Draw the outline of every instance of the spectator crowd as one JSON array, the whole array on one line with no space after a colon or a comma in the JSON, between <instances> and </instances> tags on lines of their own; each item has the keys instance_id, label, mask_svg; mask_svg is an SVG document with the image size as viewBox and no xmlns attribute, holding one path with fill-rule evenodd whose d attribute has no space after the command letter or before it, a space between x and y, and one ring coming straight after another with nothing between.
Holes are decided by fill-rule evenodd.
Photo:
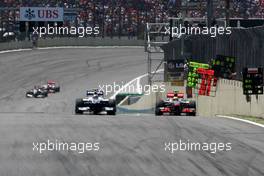
<instances>
[{"instance_id":1,"label":"spectator crowd","mask_svg":"<svg viewBox=\"0 0 264 176\"><path fill-rule=\"evenodd\" d=\"M66 9L75 9L77 13L74 21L72 20L65 20L65 25L71 25L73 24L81 26L100 26L106 35L115 35L119 34L128 35L132 37L139 34L140 32L144 31L144 26L146 22L167 22L168 17L173 16L178 16L179 14L176 9L178 0L0 0L0 7L18 8L22 6L47 7L63 7ZM262 0L231 0L231 17L249 17L264 18L264 1ZM13 12L15 11L2 10L0 13L0 22L10 20L15 22L19 15L19 11ZM225 10L225 0L215 1L216 10L215 15L216 18L223 17ZM187 12L187 16L196 18L198 17L202 18L206 16L206 10L191 10ZM206 0L186 0L186 4L193 2L204 6L206 5ZM183 4L184 0L181 1Z\"/></svg>"}]
</instances>

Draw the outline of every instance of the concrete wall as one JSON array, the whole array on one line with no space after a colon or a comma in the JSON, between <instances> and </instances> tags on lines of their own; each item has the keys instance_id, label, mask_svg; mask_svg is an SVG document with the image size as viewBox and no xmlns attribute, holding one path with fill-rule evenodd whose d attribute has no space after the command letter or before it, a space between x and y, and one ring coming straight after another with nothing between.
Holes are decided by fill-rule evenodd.
<instances>
[{"instance_id":1,"label":"concrete wall","mask_svg":"<svg viewBox=\"0 0 264 176\"><path fill-rule=\"evenodd\" d=\"M28 41L22 41L18 42L8 42L0 43L0 51L9 50L19 49L23 49L32 48L32 42Z\"/></svg>"},{"instance_id":2,"label":"concrete wall","mask_svg":"<svg viewBox=\"0 0 264 176\"><path fill-rule=\"evenodd\" d=\"M144 42L143 40L139 40L133 39L129 40L126 38L120 38L122 39L116 38L112 38L114 39L108 38L103 38L105 39L99 38L56 38L52 39L40 39L38 42L38 47L46 47L67 46L144 46ZM0 43L0 51L7 50L17 49L21 49L32 48L32 42L30 41L22 41L18 42L8 42Z\"/></svg>"},{"instance_id":3,"label":"concrete wall","mask_svg":"<svg viewBox=\"0 0 264 176\"><path fill-rule=\"evenodd\" d=\"M230 115L234 114L239 115L247 115L251 116L264 117L264 95L260 95L257 99L256 96L251 96L251 102L247 102L246 97L243 93L242 86L242 82L238 81L221 79L218 83L216 95L215 97L199 96L194 96L197 103L197 114L201 116L212 117L219 114L224 115ZM118 107L119 112L124 113L153 113L157 100L161 99L166 97L166 93L167 91L178 90L185 93L185 87L180 87L172 86L171 87L169 83L165 83L166 87L166 91L164 93L153 93L150 95L145 95L141 97L139 101L134 104L130 105L122 105Z\"/></svg>"},{"instance_id":4,"label":"concrete wall","mask_svg":"<svg viewBox=\"0 0 264 176\"><path fill-rule=\"evenodd\" d=\"M65 38L55 38L57 39L53 39L39 40L38 45L40 47L44 47L63 46L144 46L144 41L142 40L137 40L131 39L133 40L129 40L126 38L119 39L117 38L112 38L114 39L108 38Z\"/></svg>"},{"instance_id":5,"label":"concrete wall","mask_svg":"<svg viewBox=\"0 0 264 176\"><path fill-rule=\"evenodd\" d=\"M246 102L246 97L243 93L242 86L242 82L238 81L221 79L218 84L216 96L215 97L211 97L201 96L197 97L197 107L198 115L210 117L218 114L225 115L235 114L240 115L247 115L260 117L264 117L264 97L263 95L259 95L257 100L256 96L251 96L251 102Z\"/></svg>"}]
</instances>

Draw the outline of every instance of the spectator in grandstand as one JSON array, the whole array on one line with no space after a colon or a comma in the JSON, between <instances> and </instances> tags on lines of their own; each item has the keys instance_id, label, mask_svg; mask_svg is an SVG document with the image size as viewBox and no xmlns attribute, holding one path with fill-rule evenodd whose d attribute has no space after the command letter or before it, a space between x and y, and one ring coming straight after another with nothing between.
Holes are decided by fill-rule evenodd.
<instances>
[{"instance_id":1,"label":"spectator in grandstand","mask_svg":"<svg viewBox=\"0 0 264 176\"><path fill-rule=\"evenodd\" d=\"M142 35L145 28L145 23L150 22L167 22L168 17L172 16L176 17L173 11L180 5L179 2L183 2L185 1L171 0L77 0L6 0L0 0L0 7L13 7L18 8L22 6L36 6L59 7L63 7L67 9L72 8L78 8L78 14L75 21L66 20L63 25L95 26L99 26L101 30L108 36L120 36L125 35L131 38ZM264 17L264 11L261 5L262 0L233 0L231 4L231 8L234 9L234 13L231 13L231 17ZM18 21L18 11L15 13L11 11L3 11L0 14L0 21ZM215 14L215 18L224 17L225 5L225 1L218 1L216 9ZM192 10L187 12L187 17L198 18L202 18L206 16L206 12L203 10ZM192 1L188 0L188 2L196 3L200 3L200 1ZM206 1L203 1L202 6L206 5Z\"/></svg>"}]
</instances>

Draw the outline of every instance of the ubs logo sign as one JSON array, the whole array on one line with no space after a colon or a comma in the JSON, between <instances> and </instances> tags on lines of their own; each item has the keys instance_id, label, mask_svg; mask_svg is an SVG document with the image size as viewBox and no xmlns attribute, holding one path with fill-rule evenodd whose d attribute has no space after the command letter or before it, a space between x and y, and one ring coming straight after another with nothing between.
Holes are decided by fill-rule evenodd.
<instances>
[{"instance_id":1,"label":"ubs logo sign","mask_svg":"<svg viewBox=\"0 0 264 176\"><path fill-rule=\"evenodd\" d=\"M183 72L184 70L184 65L185 61L181 59L177 59L179 60L168 60L167 62L167 66L168 72Z\"/></svg>"},{"instance_id":2,"label":"ubs logo sign","mask_svg":"<svg viewBox=\"0 0 264 176\"><path fill-rule=\"evenodd\" d=\"M58 21L63 21L64 15L63 8L42 7L21 7L20 10L20 21Z\"/></svg>"},{"instance_id":3,"label":"ubs logo sign","mask_svg":"<svg viewBox=\"0 0 264 176\"><path fill-rule=\"evenodd\" d=\"M175 69L175 64L171 62L169 63L168 64L168 69L172 70Z\"/></svg>"},{"instance_id":4,"label":"ubs logo sign","mask_svg":"<svg viewBox=\"0 0 264 176\"><path fill-rule=\"evenodd\" d=\"M32 10L29 8L30 9L26 10L25 18L29 19L30 20L36 17L35 12L36 11Z\"/></svg>"}]
</instances>

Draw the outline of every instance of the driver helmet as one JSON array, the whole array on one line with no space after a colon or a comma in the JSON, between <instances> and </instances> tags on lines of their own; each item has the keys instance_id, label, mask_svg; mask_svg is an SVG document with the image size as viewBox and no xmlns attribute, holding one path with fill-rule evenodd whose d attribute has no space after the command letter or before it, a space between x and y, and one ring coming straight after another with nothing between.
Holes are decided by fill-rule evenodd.
<instances>
[{"instance_id":1,"label":"driver helmet","mask_svg":"<svg viewBox=\"0 0 264 176\"><path fill-rule=\"evenodd\" d=\"M174 98L173 96L173 101L178 101L179 99L176 95Z\"/></svg>"}]
</instances>

